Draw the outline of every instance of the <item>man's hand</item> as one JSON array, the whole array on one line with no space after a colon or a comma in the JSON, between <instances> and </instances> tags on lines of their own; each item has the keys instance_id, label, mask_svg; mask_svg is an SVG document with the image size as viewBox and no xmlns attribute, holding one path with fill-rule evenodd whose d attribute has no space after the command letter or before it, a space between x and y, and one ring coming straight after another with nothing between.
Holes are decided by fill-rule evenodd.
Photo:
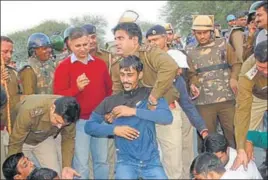
<instances>
[{"instance_id":1,"label":"man's hand","mask_svg":"<svg viewBox=\"0 0 268 180\"><path fill-rule=\"evenodd\" d=\"M121 117L127 117L136 115L136 109L128 107L123 105L120 105L118 106L114 108L113 108L112 112L111 112L114 119Z\"/></svg>"},{"instance_id":2,"label":"man's hand","mask_svg":"<svg viewBox=\"0 0 268 180\"><path fill-rule=\"evenodd\" d=\"M230 86L234 94L237 95L237 93L238 81L236 79L232 79L231 77L229 84L230 82Z\"/></svg>"},{"instance_id":3,"label":"man's hand","mask_svg":"<svg viewBox=\"0 0 268 180\"><path fill-rule=\"evenodd\" d=\"M201 134L203 140L204 139L208 136L208 130L204 130Z\"/></svg>"},{"instance_id":4,"label":"man's hand","mask_svg":"<svg viewBox=\"0 0 268 180\"><path fill-rule=\"evenodd\" d=\"M109 123L112 123L114 119L113 120L113 116L112 113L109 113L105 115L105 121Z\"/></svg>"},{"instance_id":5,"label":"man's hand","mask_svg":"<svg viewBox=\"0 0 268 180\"><path fill-rule=\"evenodd\" d=\"M178 68L177 73L177 75L181 75L182 73L182 68Z\"/></svg>"},{"instance_id":6,"label":"man's hand","mask_svg":"<svg viewBox=\"0 0 268 180\"><path fill-rule=\"evenodd\" d=\"M148 99L148 101L149 101L154 104L158 104L158 102L156 98L154 96L150 95ZM155 110L157 106L155 106L148 104L148 109L151 110Z\"/></svg>"},{"instance_id":7,"label":"man's hand","mask_svg":"<svg viewBox=\"0 0 268 180\"><path fill-rule=\"evenodd\" d=\"M250 141L246 141L245 147L245 151L247 155L249 161L252 160L254 160L254 149L252 148L254 148L252 143Z\"/></svg>"},{"instance_id":8,"label":"man's hand","mask_svg":"<svg viewBox=\"0 0 268 180\"><path fill-rule=\"evenodd\" d=\"M86 86L89 84L90 81L86 76L84 72L82 75L78 76L76 82L77 82L77 86L80 91L82 91L85 87Z\"/></svg>"},{"instance_id":9,"label":"man's hand","mask_svg":"<svg viewBox=\"0 0 268 180\"><path fill-rule=\"evenodd\" d=\"M79 176L82 176L75 171L75 170L70 167L64 167L62 171L62 177L60 178L65 179L73 179L75 175L76 176L81 177Z\"/></svg>"},{"instance_id":10,"label":"man's hand","mask_svg":"<svg viewBox=\"0 0 268 180\"><path fill-rule=\"evenodd\" d=\"M198 88L193 84L190 85L191 92L193 95L192 99L196 99L200 94L200 92Z\"/></svg>"},{"instance_id":11,"label":"man's hand","mask_svg":"<svg viewBox=\"0 0 268 180\"><path fill-rule=\"evenodd\" d=\"M133 140L138 138L139 136L139 132L135 129L128 126L116 126L114 129L114 134L117 136L122 137L129 140Z\"/></svg>"},{"instance_id":12,"label":"man's hand","mask_svg":"<svg viewBox=\"0 0 268 180\"><path fill-rule=\"evenodd\" d=\"M249 162L249 161L247 157L247 155L244 149L239 149L237 153L237 155L235 160L231 168L231 170L235 170L241 166L239 165L243 165L245 171L247 170L247 166Z\"/></svg>"}]
</instances>

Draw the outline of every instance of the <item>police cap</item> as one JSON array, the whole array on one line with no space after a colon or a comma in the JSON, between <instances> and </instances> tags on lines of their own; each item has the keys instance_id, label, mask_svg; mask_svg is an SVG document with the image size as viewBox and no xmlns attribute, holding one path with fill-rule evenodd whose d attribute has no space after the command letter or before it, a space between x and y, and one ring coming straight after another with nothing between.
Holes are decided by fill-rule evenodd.
<instances>
[{"instance_id":1,"label":"police cap","mask_svg":"<svg viewBox=\"0 0 268 180\"><path fill-rule=\"evenodd\" d=\"M156 25L152 27L147 31L146 36L147 39L149 37L147 36L155 35L159 35L166 34L166 30L163 26L159 25Z\"/></svg>"},{"instance_id":2,"label":"police cap","mask_svg":"<svg viewBox=\"0 0 268 180\"><path fill-rule=\"evenodd\" d=\"M90 24L86 24L81 27L87 30L86 31L89 33L87 34L96 34L96 27L94 25Z\"/></svg>"}]
</instances>

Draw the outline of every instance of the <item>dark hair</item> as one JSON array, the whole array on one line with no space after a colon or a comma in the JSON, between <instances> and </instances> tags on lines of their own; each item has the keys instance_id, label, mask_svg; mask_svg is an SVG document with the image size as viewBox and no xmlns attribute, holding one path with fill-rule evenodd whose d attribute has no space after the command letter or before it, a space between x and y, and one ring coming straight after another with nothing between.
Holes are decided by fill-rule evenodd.
<instances>
[{"instance_id":1,"label":"dark hair","mask_svg":"<svg viewBox=\"0 0 268 180\"><path fill-rule=\"evenodd\" d=\"M123 22L125 23L120 23L115 26L115 28L113 28L113 32L115 35L115 32L119 30L123 30L126 31L126 32L130 38L132 38L136 36L138 37L138 41L141 46L142 42L142 32L140 28L136 23L128 22Z\"/></svg>"},{"instance_id":2,"label":"dark hair","mask_svg":"<svg viewBox=\"0 0 268 180\"><path fill-rule=\"evenodd\" d=\"M1 36L1 42L4 41L8 42L12 44L14 44L14 43L9 37L5 36Z\"/></svg>"},{"instance_id":3,"label":"dark hair","mask_svg":"<svg viewBox=\"0 0 268 180\"><path fill-rule=\"evenodd\" d=\"M216 155L215 155L211 153L206 152L206 153L199 154L196 159L194 166L194 170L196 173L197 174L202 174L206 177L209 172L214 171L218 173L224 173L226 171L223 164L221 162Z\"/></svg>"},{"instance_id":4,"label":"dark hair","mask_svg":"<svg viewBox=\"0 0 268 180\"><path fill-rule=\"evenodd\" d=\"M223 135L215 133L216 134L211 134L207 136L204 140L203 147L204 145L204 152L215 153L219 152L223 152L226 153L227 151L228 144L226 139Z\"/></svg>"},{"instance_id":5,"label":"dark hair","mask_svg":"<svg viewBox=\"0 0 268 180\"><path fill-rule=\"evenodd\" d=\"M51 180L58 176L57 172L51 169L47 168L35 168L30 174L27 178L27 180L47 180L45 179Z\"/></svg>"},{"instance_id":6,"label":"dark hair","mask_svg":"<svg viewBox=\"0 0 268 180\"><path fill-rule=\"evenodd\" d=\"M190 175L190 179L194 179L194 167L196 162L197 156L192 162L190 166L189 173Z\"/></svg>"},{"instance_id":7,"label":"dark hair","mask_svg":"<svg viewBox=\"0 0 268 180\"><path fill-rule=\"evenodd\" d=\"M69 40L72 40L80 38L84 36L87 36L88 34L87 30L81 27L73 27L75 28L71 29L69 37Z\"/></svg>"},{"instance_id":8,"label":"dark hair","mask_svg":"<svg viewBox=\"0 0 268 180\"><path fill-rule=\"evenodd\" d=\"M0 109L6 105L7 101L7 95L5 90L3 86L1 84L0 89L0 96L1 94L0 99Z\"/></svg>"},{"instance_id":9,"label":"dark hair","mask_svg":"<svg viewBox=\"0 0 268 180\"><path fill-rule=\"evenodd\" d=\"M137 71L138 73L142 71L143 69L143 65L139 58L138 57L134 55L129 55L131 56L128 56L124 58L123 59L120 63L119 65L119 69L125 68L129 68L131 67Z\"/></svg>"},{"instance_id":10,"label":"dark hair","mask_svg":"<svg viewBox=\"0 0 268 180\"><path fill-rule=\"evenodd\" d=\"M267 47L267 42L268 40L264 40L266 41L262 41L257 44L254 50L254 55L257 61L260 61L258 62L264 63L268 62Z\"/></svg>"},{"instance_id":11,"label":"dark hair","mask_svg":"<svg viewBox=\"0 0 268 180\"><path fill-rule=\"evenodd\" d=\"M79 118L80 114L80 106L74 97L61 97L57 99L56 99L54 103L56 107L55 109L55 113L59 115L63 118L65 122L72 123L76 122Z\"/></svg>"},{"instance_id":12,"label":"dark hair","mask_svg":"<svg viewBox=\"0 0 268 180\"><path fill-rule=\"evenodd\" d=\"M6 179L7 180L13 180L15 175L19 174L18 169L17 171L17 166L19 161L23 156L24 158L24 154L21 151L20 153L14 154L8 157L4 162L2 168L3 173Z\"/></svg>"},{"instance_id":13,"label":"dark hair","mask_svg":"<svg viewBox=\"0 0 268 180\"><path fill-rule=\"evenodd\" d=\"M268 13L268 2L267 1L263 1L263 2L259 4L256 8L256 10L262 7L264 8L267 13Z\"/></svg>"}]
</instances>

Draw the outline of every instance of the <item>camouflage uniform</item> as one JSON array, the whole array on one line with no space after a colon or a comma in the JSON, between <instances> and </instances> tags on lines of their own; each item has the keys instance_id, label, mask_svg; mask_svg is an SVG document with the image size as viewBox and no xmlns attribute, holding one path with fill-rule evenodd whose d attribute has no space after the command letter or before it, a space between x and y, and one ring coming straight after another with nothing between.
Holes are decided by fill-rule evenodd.
<instances>
[{"instance_id":1,"label":"camouflage uniform","mask_svg":"<svg viewBox=\"0 0 268 180\"><path fill-rule=\"evenodd\" d=\"M54 67L57 67L59 63L60 64L65 58L67 58L69 55L68 51L61 52L55 51L53 62L54 62Z\"/></svg>"},{"instance_id":2,"label":"camouflage uniform","mask_svg":"<svg viewBox=\"0 0 268 180\"><path fill-rule=\"evenodd\" d=\"M42 63L36 58L31 56L28 60L28 65L25 66L19 71L19 75L22 82L23 90L23 94L29 95L32 94L53 94L53 83L55 67L52 60L48 60Z\"/></svg>"},{"instance_id":3,"label":"camouflage uniform","mask_svg":"<svg viewBox=\"0 0 268 180\"><path fill-rule=\"evenodd\" d=\"M206 125L210 133L214 133L216 130L216 120L217 116L218 116L225 133L225 135L231 147L235 147L234 138L233 120L235 107L235 97L230 87L229 82L230 78L237 79L241 66L241 62L237 58L232 52L227 51L227 46L226 41L222 38L211 41L208 45L202 46L189 47L187 50L188 55L190 56L194 65L195 71L190 78L191 83L195 84L200 90L200 94L196 101L197 107L201 115L206 122Z\"/></svg>"}]
</instances>

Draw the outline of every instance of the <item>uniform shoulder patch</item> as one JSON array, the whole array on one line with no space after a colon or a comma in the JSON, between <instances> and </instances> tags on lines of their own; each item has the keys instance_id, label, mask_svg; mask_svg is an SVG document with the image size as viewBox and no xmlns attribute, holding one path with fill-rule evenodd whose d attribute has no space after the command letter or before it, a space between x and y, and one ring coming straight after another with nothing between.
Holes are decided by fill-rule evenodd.
<instances>
[{"instance_id":1,"label":"uniform shoulder patch","mask_svg":"<svg viewBox=\"0 0 268 180\"><path fill-rule=\"evenodd\" d=\"M250 80L251 80L255 77L258 72L258 70L256 64L244 75Z\"/></svg>"},{"instance_id":2,"label":"uniform shoulder patch","mask_svg":"<svg viewBox=\"0 0 268 180\"><path fill-rule=\"evenodd\" d=\"M158 46L154 45L150 45L148 44L146 45L142 45L139 50L140 51L146 52L150 52L151 50L156 48Z\"/></svg>"},{"instance_id":3,"label":"uniform shoulder patch","mask_svg":"<svg viewBox=\"0 0 268 180\"><path fill-rule=\"evenodd\" d=\"M28 68L33 68L29 65L27 65L23 66L23 67L19 69L19 73L20 72Z\"/></svg>"},{"instance_id":4,"label":"uniform shoulder patch","mask_svg":"<svg viewBox=\"0 0 268 180\"><path fill-rule=\"evenodd\" d=\"M101 48L100 51L100 53L110 53L108 50L104 49Z\"/></svg>"},{"instance_id":5,"label":"uniform shoulder patch","mask_svg":"<svg viewBox=\"0 0 268 180\"><path fill-rule=\"evenodd\" d=\"M15 68L7 65L6 67L9 69L16 71L17 71Z\"/></svg>"},{"instance_id":6,"label":"uniform shoulder patch","mask_svg":"<svg viewBox=\"0 0 268 180\"><path fill-rule=\"evenodd\" d=\"M32 118L35 117L39 116L43 114L44 114L44 112L43 108L35 108L30 111L30 115Z\"/></svg>"}]
</instances>

